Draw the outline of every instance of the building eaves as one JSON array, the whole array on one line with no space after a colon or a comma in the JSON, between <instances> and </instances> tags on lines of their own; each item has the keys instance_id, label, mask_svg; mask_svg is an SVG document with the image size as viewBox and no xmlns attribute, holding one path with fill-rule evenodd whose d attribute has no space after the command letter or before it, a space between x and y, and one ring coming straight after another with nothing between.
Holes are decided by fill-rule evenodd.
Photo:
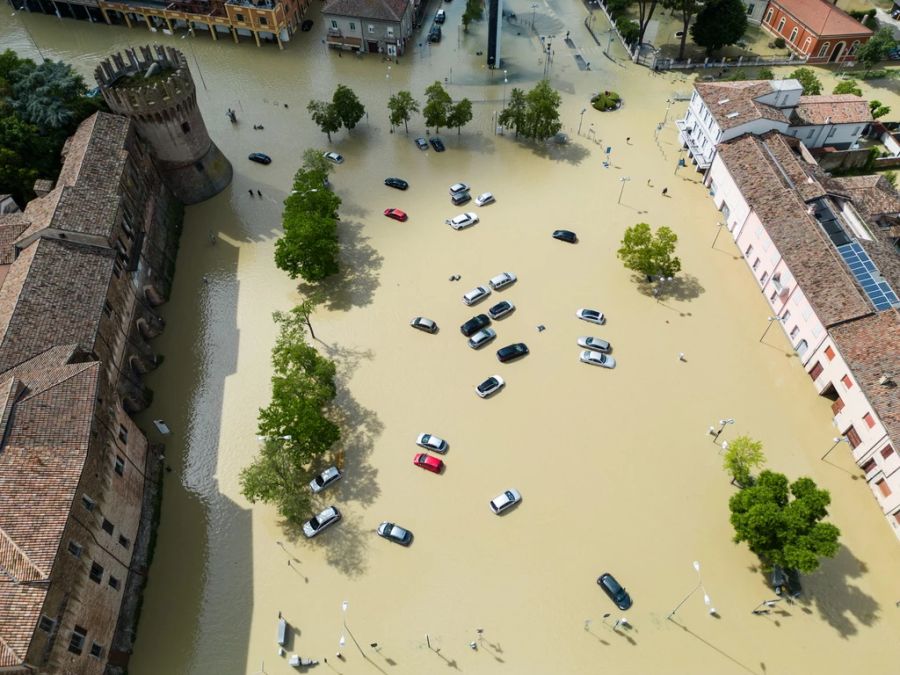
<instances>
[{"instance_id":1,"label":"building eaves","mask_svg":"<svg viewBox=\"0 0 900 675\"><path fill-rule=\"evenodd\" d=\"M801 96L791 116L791 125L796 126L804 126L832 124L870 124L873 120L867 101L851 94L845 95L815 96Z\"/></svg>"},{"instance_id":2,"label":"building eaves","mask_svg":"<svg viewBox=\"0 0 900 675\"><path fill-rule=\"evenodd\" d=\"M322 10L322 15L332 15L393 22L400 22L409 7L409 0L331 0Z\"/></svg>"}]
</instances>

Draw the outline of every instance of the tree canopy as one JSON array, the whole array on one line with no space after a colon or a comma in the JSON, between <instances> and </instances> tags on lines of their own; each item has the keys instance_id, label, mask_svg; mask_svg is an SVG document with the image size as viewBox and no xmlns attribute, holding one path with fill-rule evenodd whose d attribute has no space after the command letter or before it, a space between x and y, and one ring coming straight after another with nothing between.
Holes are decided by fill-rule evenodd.
<instances>
[{"instance_id":1,"label":"tree canopy","mask_svg":"<svg viewBox=\"0 0 900 675\"><path fill-rule=\"evenodd\" d=\"M691 21L702 5L700 0L663 0L663 7L674 12L678 12L682 22L682 26L678 58L680 60L684 60L685 54L686 42Z\"/></svg>"},{"instance_id":2,"label":"tree canopy","mask_svg":"<svg viewBox=\"0 0 900 675\"><path fill-rule=\"evenodd\" d=\"M524 128L520 130L526 138L542 141L547 139L558 133L562 126L559 120L559 109L561 105L561 98L558 92L551 88L549 81L545 79L541 81L525 95L527 108L525 113Z\"/></svg>"},{"instance_id":3,"label":"tree canopy","mask_svg":"<svg viewBox=\"0 0 900 675\"><path fill-rule=\"evenodd\" d=\"M752 470L764 464L765 456L762 450L762 443L744 435L736 438L729 443L723 459L723 468L731 474L735 483L742 487L748 487L752 485L754 480L751 474Z\"/></svg>"},{"instance_id":4,"label":"tree canopy","mask_svg":"<svg viewBox=\"0 0 900 675\"><path fill-rule=\"evenodd\" d=\"M521 89L517 88L513 88L507 105L500 113L498 119L499 124L505 127L512 127L515 131L515 136L518 137L520 129L524 130L526 121L526 115L528 107L525 92Z\"/></svg>"},{"instance_id":5,"label":"tree canopy","mask_svg":"<svg viewBox=\"0 0 900 675\"><path fill-rule=\"evenodd\" d=\"M812 69L806 67L802 67L793 71L788 77L799 81L803 88L803 95L819 95L822 91L822 86L821 82L816 76Z\"/></svg>"},{"instance_id":6,"label":"tree canopy","mask_svg":"<svg viewBox=\"0 0 900 675\"><path fill-rule=\"evenodd\" d=\"M870 39L858 49L855 56L858 61L864 65L867 72L878 63L887 58L888 54L897 44L889 27L885 26L878 29Z\"/></svg>"},{"instance_id":7,"label":"tree canopy","mask_svg":"<svg viewBox=\"0 0 900 675\"><path fill-rule=\"evenodd\" d=\"M468 32L468 27L470 23L481 19L483 15L483 5L482 0L467 0L466 7L461 19L463 24L464 32Z\"/></svg>"},{"instance_id":8,"label":"tree canopy","mask_svg":"<svg viewBox=\"0 0 900 675\"><path fill-rule=\"evenodd\" d=\"M433 84L426 88L425 93L426 102L422 111L425 121L427 127L434 127L435 133L439 133L440 127L446 127L452 108L452 99L443 87L439 81L435 81Z\"/></svg>"},{"instance_id":9,"label":"tree canopy","mask_svg":"<svg viewBox=\"0 0 900 675\"><path fill-rule=\"evenodd\" d=\"M322 132L326 133L329 143L331 140L331 134L340 130L342 124L341 119L335 106L331 103L324 101L311 100L308 104L307 109L310 113L313 122L319 127Z\"/></svg>"},{"instance_id":10,"label":"tree canopy","mask_svg":"<svg viewBox=\"0 0 900 675\"><path fill-rule=\"evenodd\" d=\"M834 88L832 93L837 95L844 94L851 94L862 97L862 91L859 87L857 81L853 79L850 79L839 82Z\"/></svg>"},{"instance_id":11,"label":"tree canopy","mask_svg":"<svg viewBox=\"0 0 900 675\"><path fill-rule=\"evenodd\" d=\"M459 135L461 132L461 127L469 123L473 119L472 104L468 98L464 98L452 106L446 122L448 127L457 128Z\"/></svg>"},{"instance_id":12,"label":"tree canopy","mask_svg":"<svg viewBox=\"0 0 900 675\"><path fill-rule=\"evenodd\" d=\"M392 127L404 123L405 131L408 135L408 122L411 118L411 115L420 111L419 103L415 100L410 92L403 90L391 96L388 102L388 107L390 115L389 120Z\"/></svg>"},{"instance_id":13,"label":"tree canopy","mask_svg":"<svg viewBox=\"0 0 900 675\"><path fill-rule=\"evenodd\" d=\"M742 38L747 29L747 10L742 0L707 0L696 16L695 24L690 29L692 40L698 45L704 48L707 56L711 56L714 52L725 46L734 44Z\"/></svg>"},{"instance_id":14,"label":"tree canopy","mask_svg":"<svg viewBox=\"0 0 900 675\"><path fill-rule=\"evenodd\" d=\"M648 223L639 223L625 230L617 255L627 268L649 276L672 276L681 270L681 262L679 258L673 255L677 244L677 236L669 227L661 226L654 234Z\"/></svg>"},{"instance_id":15,"label":"tree canopy","mask_svg":"<svg viewBox=\"0 0 900 675\"><path fill-rule=\"evenodd\" d=\"M730 499L731 521L735 531L734 539L735 543L746 542L767 568L776 565L806 573L814 571L819 565L821 557L833 557L839 549L840 530L831 523L820 522L828 515L827 507L830 503L830 494L825 490L819 489L811 478L800 478L789 485L787 476L766 470L762 472L753 485L734 494Z\"/></svg>"},{"instance_id":16,"label":"tree canopy","mask_svg":"<svg viewBox=\"0 0 900 675\"><path fill-rule=\"evenodd\" d=\"M355 127L365 114L365 108L356 95L349 87L339 84L333 94L332 102L336 115L340 120L342 125L349 131Z\"/></svg>"}]
</instances>

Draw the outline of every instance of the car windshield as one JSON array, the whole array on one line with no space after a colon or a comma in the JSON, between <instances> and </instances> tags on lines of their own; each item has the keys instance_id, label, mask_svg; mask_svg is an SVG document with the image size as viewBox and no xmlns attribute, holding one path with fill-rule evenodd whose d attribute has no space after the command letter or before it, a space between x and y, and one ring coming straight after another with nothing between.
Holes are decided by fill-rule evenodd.
<instances>
[{"instance_id":1,"label":"car windshield","mask_svg":"<svg viewBox=\"0 0 900 675\"><path fill-rule=\"evenodd\" d=\"M324 476L320 474L320 475L315 478L314 481L318 486L322 486L324 483Z\"/></svg>"},{"instance_id":2,"label":"car windshield","mask_svg":"<svg viewBox=\"0 0 900 675\"><path fill-rule=\"evenodd\" d=\"M505 494L506 498L510 501L514 501L514 496L510 491L506 491Z\"/></svg>"},{"instance_id":3,"label":"car windshield","mask_svg":"<svg viewBox=\"0 0 900 675\"><path fill-rule=\"evenodd\" d=\"M319 528L321 524L317 517L314 517L310 519L309 523L312 529L314 529L314 530Z\"/></svg>"}]
</instances>

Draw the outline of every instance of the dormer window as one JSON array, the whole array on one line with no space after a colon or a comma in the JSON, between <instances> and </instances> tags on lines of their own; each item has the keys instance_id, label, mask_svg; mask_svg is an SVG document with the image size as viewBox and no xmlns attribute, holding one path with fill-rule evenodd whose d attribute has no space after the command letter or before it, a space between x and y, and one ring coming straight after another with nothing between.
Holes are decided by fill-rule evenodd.
<instances>
[{"instance_id":1,"label":"dormer window","mask_svg":"<svg viewBox=\"0 0 900 675\"><path fill-rule=\"evenodd\" d=\"M719 100L718 103L719 105L723 105L729 102L731 100L728 98L724 98L726 99Z\"/></svg>"},{"instance_id":2,"label":"dormer window","mask_svg":"<svg viewBox=\"0 0 900 675\"><path fill-rule=\"evenodd\" d=\"M731 112L733 113L729 113L725 116L729 119L732 119L737 117L741 113L737 112Z\"/></svg>"}]
</instances>

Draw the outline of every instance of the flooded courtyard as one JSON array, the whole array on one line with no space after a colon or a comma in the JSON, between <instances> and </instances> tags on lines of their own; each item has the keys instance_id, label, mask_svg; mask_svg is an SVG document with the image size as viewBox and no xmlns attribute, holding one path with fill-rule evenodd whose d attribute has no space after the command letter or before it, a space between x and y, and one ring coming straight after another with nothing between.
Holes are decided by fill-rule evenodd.
<instances>
[{"instance_id":1,"label":"flooded courtyard","mask_svg":"<svg viewBox=\"0 0 900 675\"><path fill-rule=\"evenodd\" d=\"M313 32L298 34L286 50L159 35L38 16L3 18L2 45L72 62L87 78L100 58L127 45L162 39L186 51L211 136L235 166L234 185L215 199L187 210L173 298L162 309L168 328L152 345L166 360L148 381L156 399L140 422L167 421L167 458L162 517L130 670L133 675L291 672L275 641L279 611L292 626L287 652L328 661L315 669L343 673L717 673L890 672L900 657L899 546L843 446L821 461L835 433L827 400L818 399L783 334L766 330L768 310L728 234L695 172L676 168L680 155L674 123L686 103L666 103L692 86L680 73L656 75L628 63L615 43L607 59L604 19L597 17L599 45L584 28L582 4L519 2L509 3L520 22L504 27L505 73L483 69L484 23L456 36L463 2L449 4L442 44L415 46L396 64L326 51L319 5L312 7ZM343 275L327 285L326 301L312 318L319 348L337 363L345 478L321 496L343 512L343 521L311 542L291 537L269 506L248 504L240 494L237 474L257 453L256 412L267 402L275 328L270 314L298 303L298 287L272 263L282 203L307 147L335 149L347 158L330 179L340 198ZM746 433L763 441L769 466L793 478L807 475L832 492L831 520L843 531L841 552L804 579L804 596L760 616L751 611L774 595L745 545L732 544L727 501L733 490L706 428L733 417L719 441ZM391 93L408 88L418 100L435 79L474 102L475 120L461 131L441 130L447 152L418 151L412 138L426 135L421 117L413 117L409 135L388 126L386 103ZM531 88L546 70L562 96L561 121L572 142L537 146L495 133L492 117L514 87ZM623 230L639 221L676 231L684 271L658 298L615 258ZM369 112L358 129L338 132L330 146L305 113L308 100L328 98L338 82L354 88ZM456 327L500 298L518 309L494 325L498 340L480 352L469 349ZM442 476L418 470L411 462L421 431L450 441ZM577 360L581 334L611 341L616 369L588 368ZM506 270L519 280L475 308L462 305L461 294ZM459 180L498 199L485 208L451 206L446 188ZM624 614L600 591L595 578L608 570L630 590L635 606ZM374 534L383 519L396 522L416 534L408 550ZM622 93L626 105L614 114L593 111L588 96L604 88ZM524 502L501 518L490 513L488 501L508 487L520 490ZM532 352L515 363L498 364L495 348L521 340ZM475 397L474 384L500 373L508 386L491 400ZM443 221L464 210L478 211L480 223L454 232ZM409 319L429 315L442 329L434 336L410 330ZM605 327L576 320L580 306L606 312ZM574 247L550 239L554 228L574 229L581 241ZM539 38L530 31L532 11L536 30L552 42L553 62L543 63ZM412 184L406 193L384 187L386 176L400 176ZM897 108L897 96L883 88L863 92ZM388 206L409 212L406 224L383 218ZM256 150L274 158L267 168L245 161ZM230 106L239 116L233 127L224 115Z\"/></svg>"}]
</instances>

